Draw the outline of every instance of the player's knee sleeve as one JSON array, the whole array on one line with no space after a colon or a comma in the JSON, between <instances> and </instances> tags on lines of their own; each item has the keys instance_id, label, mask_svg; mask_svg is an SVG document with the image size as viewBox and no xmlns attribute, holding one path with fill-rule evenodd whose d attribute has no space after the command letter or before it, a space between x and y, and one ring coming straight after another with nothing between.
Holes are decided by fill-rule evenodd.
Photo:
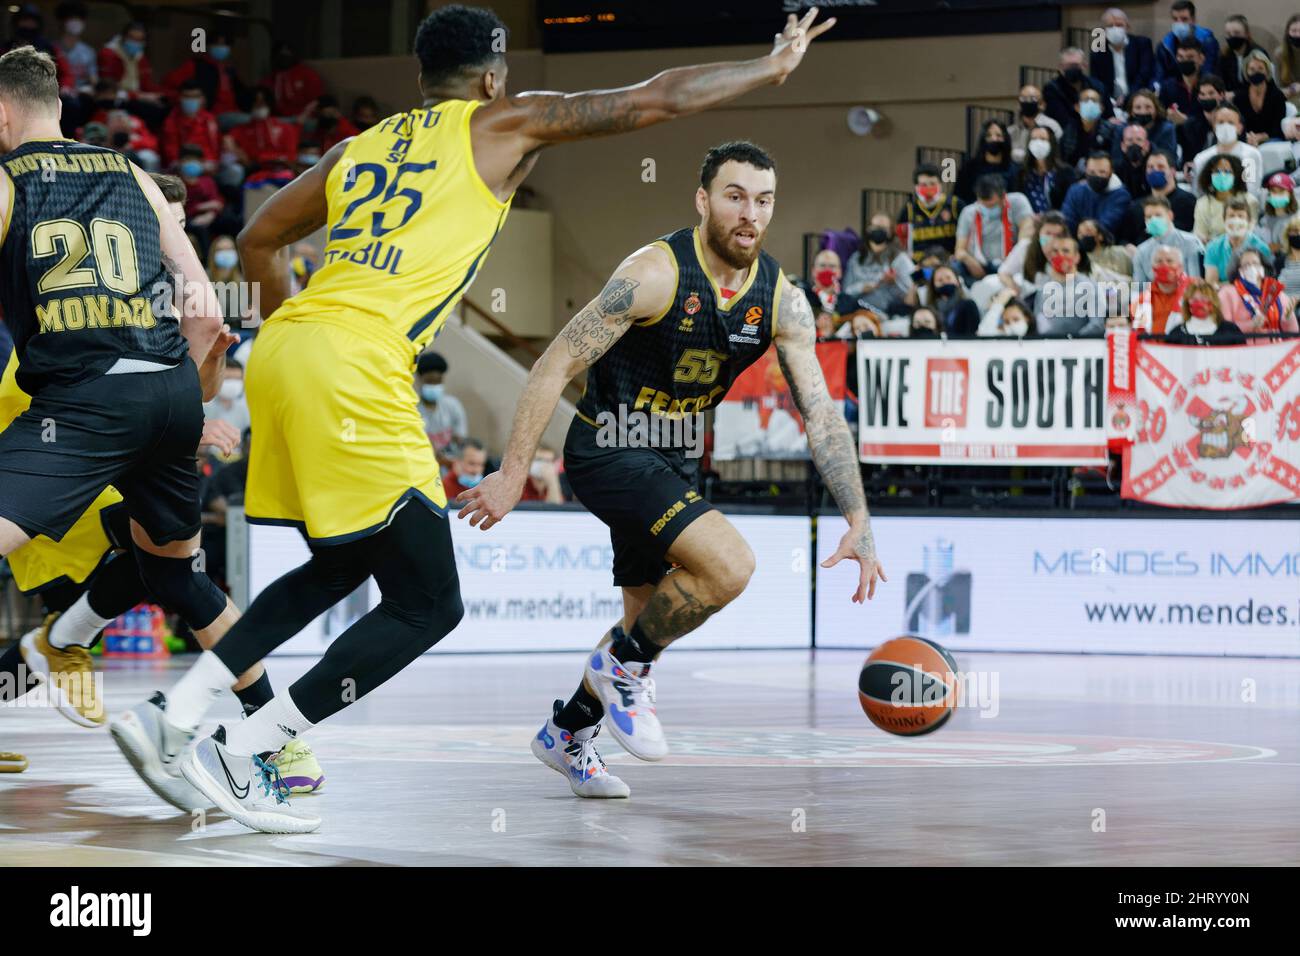
<instances>
[{"instance_id":1,"label":"player's knee sleeve","mask_svg":"<svg viewBox=\"0 0 1300 956\"><path fill-rule=\"evenodd\" d=\"M194 631L202 630L210 626L225 609L227 602L226 596L206 574L194 570L192 558L170 558L154 555L137 548L136 555L143 581L152 593L169 609L179 614Z\"/></svg>"}]
</instances>

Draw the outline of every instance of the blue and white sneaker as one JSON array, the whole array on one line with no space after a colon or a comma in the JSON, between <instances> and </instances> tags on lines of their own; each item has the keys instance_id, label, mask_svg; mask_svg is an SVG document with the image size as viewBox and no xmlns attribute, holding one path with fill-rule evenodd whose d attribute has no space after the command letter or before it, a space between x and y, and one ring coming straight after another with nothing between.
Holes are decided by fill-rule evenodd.
<instances>
[{"instance_id":1,"label":"blue and white sneaker","mask_svg":"<svg viewBox=\"0 0 1300 956\"><path fill-rule=\"evenodd\" d=\"M122 753L144 782L157 796L178 809L187 812L214 806L181 777L179 767L182 755L195 736L192 732L174 726L166 715L167 702L164 694L158 691L149 699L113 717L109 722L110 734Z\"/></svg>"},{"instance_id":2,"label":"blue and white sneaker","mask_svg":"<svg viewBox=\"0 0 1300 956\"><path fill-rule=\"evenodd\" d=\"M289 790L276 766L256 755L242 756L231 753L227 747L224 727L219 727L212 736L198 742L183 758L180 764L181 775L200 793L233 819L251 829L263 832L284 834L313 832L321 826L321 817L290 805Z\"/></svg>"},{"instance_id":3,"label":"blue and white sneaker","mask_svg":"<svg viewBox=\"0 0 1300 956\"><path fill-rule=\"evenodd\" d=\"M606 639L588 656L584 678L589 690L603 703L608 719L610 733L627 752L642 760L659 761L668 754L668 748L664 734L656 713L654 680L650 676L651 664L622 664L610 654L611 641Z\"/></svg>"},{"instance_id":4,"label":"blue and white sneaker","mask_svg":"<svg viewBox=\"0 0 1300 956\"><path fill-rule=\"evenodd\" d=\"M600 730L599 724L572 733L557 726L553 721L563 707L563 701L557 699L553 705L553 715L544 724L531 743L531 751L545 765L565 776L575 794L585 798L627 798L631 789L619 778L609 773L603 760L595 748L594 741Z\"/></svg>"}]
</instances>

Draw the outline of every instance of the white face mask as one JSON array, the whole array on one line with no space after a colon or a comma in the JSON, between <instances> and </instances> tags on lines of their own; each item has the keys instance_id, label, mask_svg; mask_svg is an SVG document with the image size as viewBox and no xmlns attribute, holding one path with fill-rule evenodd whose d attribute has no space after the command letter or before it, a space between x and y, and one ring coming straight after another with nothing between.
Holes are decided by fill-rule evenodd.
<instances>
[{"instance_id":1,"label":"white face mask","mask_svg":"<svg viewBox=\"0 0 1300 956\"><path fill-rule=\"evenodd\" d=\"M1242 268L1240 271L1241 276L1248 282L1258 287L1262 282L1264 278L1264 271L1262 266L1258 265L1251 265Z\"/></svg>"},{"instance_id":2,"label":"white face mask","mask_svg":"<svg viewBox=\"0 0 1300 956\"><path fill-rule=\"evenodd\" d=\"M1215 134L1217 142L1222 145L1232 145L1236 143L1238 138L1236 126L1230 123L1221 123L1215 126Z\"/></svg>"},{"instance_id":3,"label":"white face mask","mask_svg":"<svg viewBox=\"0 0 1300 956\"><path fill-rule=\"evenodd\" d=\"M1197 335L1212 335L1217 327L1215 322L1211 319L1190 318L1185 324L1189 333Z\"/></svg>"},{"instance_id":4,"label":"white face mask","mask_svg":"<svg viewBox=\"0 0 1300 956\"><path fill-rule=\"evenodd\" d=\"M85 24L83 20L77 19L70 19L64 22L64 28L67 34L74 36L79 36L83 32Z\"/></svg>"},{"instance_id":5,"label":"white face mask","mask_svg":"<svg viewBox=\"0 0 1300 956\"><path fill-rule=\"evenodd\" d=\"M221 384L219 394L221 398L227 401L233 401L238 399L243 395L244 389L244 382L240 379L226 379Z\"/></svg>"},{"instance_id":6,"label":"white face mask","mask_svg":"<svg viewBox=\"0 0 1300 956\"><path fill-rule=\"evenodd\" d=\"M1239 219L1233 219L1225 221L1225 232L1230 236L1235 238L1240 237L1245 235L1249 229L1249 222Z\"/></svg>"},{"instance_id":7,"label":"white face mask","mask_svg":"<svg viewBox=\"0 0 1300 956\"><path fill-rule=\"evenodd\" d=\"M252 109L250 114L253 118L258 120L265 119L269 116L269 108L263 106Z\"/></svg>"},{"instance_id":8,"label":"white face mask","mask_svg":"<svg viewBox=\"0 0 1300 956\"><path fill-rule=\"evenodd\" d=\"M1106 35L1111 45L1116 47L1124 45L1127 39L1127 33L1125 28L1118 26L1106 27Z\"/></svg>"},{"instance_id":9,"label":"white face mask","mask_svg":"<svg viewBox=\"0 0 1300 956\"><path fill-rule=\"evenodd\" d=\"M1034 139L1029 141L1027 148L1028 152L1035 158L1041 160L1046 159L1051 151L1051 145L1047 140L1039 139Z\"/></svg>"},{"instance_id":10,"label":"white face mask","mask_svg":"<svg viewBox=\"0 0 1300 956\"><path fill-rule=\"evenodd\" d=\"M1011 337L1022 337L1026 335L1028 331L1028 324L1026 320L1022 319L1017 319L1004 324L1004 330L1006 334Z\"/></svg>"}]
</instances>

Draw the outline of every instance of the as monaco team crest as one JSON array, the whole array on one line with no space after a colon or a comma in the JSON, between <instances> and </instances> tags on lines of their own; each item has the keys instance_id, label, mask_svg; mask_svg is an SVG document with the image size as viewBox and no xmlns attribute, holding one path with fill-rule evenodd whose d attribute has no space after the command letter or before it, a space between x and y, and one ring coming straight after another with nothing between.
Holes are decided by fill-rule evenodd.
<instances>
[{"instance_id":1,"label":"as monaco team crest","mask_svg":"<svg viewBox=\"0 0 1300 956\"><path fill-rule=\"evenodd\" d=\"M701 307L701 301L698 294L692 292L685 301L683 307L684 312L689 316L693 316L699 312Z\"/></svg>"},{"instance_id":2,"label":"as monaco team crest","mask_svg":"<svg viewBox=\"0 0 1300 956\"><path fill-rule=\"evenodd\" d=\"M1300 343L1287 342L1254 346L1197 348L1138 343L1134 351L1135 399L1132 445L1125 450L1123 496L1176 507L1242 508L1300 499Z\"/></svg>"}]
</instances>

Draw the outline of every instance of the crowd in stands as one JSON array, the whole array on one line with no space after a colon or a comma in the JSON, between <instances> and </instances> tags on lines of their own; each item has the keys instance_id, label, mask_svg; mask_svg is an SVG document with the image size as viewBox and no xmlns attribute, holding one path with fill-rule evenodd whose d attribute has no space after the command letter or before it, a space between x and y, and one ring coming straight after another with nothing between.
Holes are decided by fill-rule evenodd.
<instances>
[{"instance_id":1,"label":"crowd in stands","mask_svg":"<svg viewBox=\"0 0 1300 956\"><path fill-rule=\"evenodd\" d=\"M872 210L863 234L826 233L804 286L823 338L898 336L1101 336L1108 328L1125 327L1191 344L1229 344L1298 331L1296 306L1300 299L1300 210L1293 171L1300 151L1300 12L1288 19L1272 52L1255 40L1246 16L1228 16L1219 33L1197 21L1195 3L1177 0L1169 5L1170 30L1159 40L1135 34L1123 9L1105 11L1090 50L1062 49L1054 78L1042 87L1022 86L1014 121L987 120L954 177L924 162L915 168L912 194L899 209Z\"/></svg>"}]
</instances>

